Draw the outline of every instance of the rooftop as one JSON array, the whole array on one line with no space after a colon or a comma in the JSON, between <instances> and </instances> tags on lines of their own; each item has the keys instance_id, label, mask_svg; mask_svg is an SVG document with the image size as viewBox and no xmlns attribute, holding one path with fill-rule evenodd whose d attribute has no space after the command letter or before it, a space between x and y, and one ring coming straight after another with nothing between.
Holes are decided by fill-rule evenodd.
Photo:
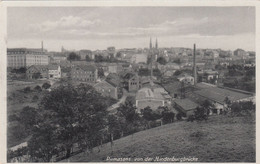
<instances>
[{"instance_id":1,"label":"rooftop","mask_svg":"<svg viewBox=\"0 0 260 164\"><path fill-rule=\"evenodd\" d=\"M136 97L136 100L151 99L164 100L164 98L161 94L161 93L155 90L153 90L149 88L143 88L139 90Z\"/></svg>"},{"instance_id":2,"label":"rooftop","mask_svg":"<svg viewBox=\"0 0 260 164\"><path fill-rule=\"evenodd\" d=\"M200 89L194 92L196 94L216 102L223 104L225 100L226 96L227 97L232 101L235 101L251 97L253 96L252 94L243 92L244 91L235 90L237 91L226 88L221 88L213 85L209 85L205 83L198 83L196 87L199 87Z\"/></svg>"},{"instance_id":3,"label":"rooftop","mask_svg":"<svg viewBox=\"0 0 260 164\"><path fill-rule=\"evenodd\" d=\"M174 102L184 110L186 111L194 109L198 107L199 105L196 103L188 99L175 99Z\"/></svg>"},{"instance_id":4,"label":"rooftop","mask_svg":"<svg viewBox=\"0 0 260 164\"><path fill-rule=\"evenodd\" d=\"M79 68L85 71L94 71L92 72L96 71L97 68L93 65L77 65L79 66L75 66L75 68Z\"/></svg>"}]
</instances>

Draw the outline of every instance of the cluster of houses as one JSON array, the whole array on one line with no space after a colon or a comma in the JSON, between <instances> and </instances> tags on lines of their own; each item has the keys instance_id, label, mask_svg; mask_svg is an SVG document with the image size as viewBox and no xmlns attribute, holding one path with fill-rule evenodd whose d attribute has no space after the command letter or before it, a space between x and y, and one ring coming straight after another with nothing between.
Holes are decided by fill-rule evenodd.
<instances>
[{"instance_id":1,"label":"cluster of houses","mask_svg":"<svg viewBox=\"0 0 260 164\"><path fill-rule=\"evenodd\" d=\"M182 48L159 49L157 39L154 48L150 40L150 48L140 49L124 49L116 50L115 47L108 47L107 50L98 50L94 51L86 50L75 51L78 56L80 56L80 60L74 61L68 61L67 58L70 52L62 48L62 52L48 52L42 48L38 50L20 49L8 49L8 65L13 68L17 68L22 66L27 68L25 76L29 79L38 79L42 78L51 79L69 78L76 83L86 83L92 85L99 92L103 95L118 99L122 96L122 88L135 95L136 106L138 110L142 109L149 105L154 110L161 106L166 106L179 109L179 112L186 112L194 110L202 100L206 99L211 101L216 105L219 110L224 108L223 98L228 97L230 100L235 101L255 97L248 93L217 87L218 80L223 77L223 73L214 70L216 65L227 66L233 62L238 62L232 59L242 59L244 65L250 67L254 66L255 56L254 52L249 52L239 49L233 52L225 51L218 49L215 50L201 49L196 50L196 73L193 72L195 61L193 57L194 52L190 49ZM160 79L156 78L153 74L154 69L160 70L161 78L165 79L175 77L176 81L172 82L168 85L162 85ZM117 59L116 63L102 62L94 62L96 54L106 57L113 57ZM137 74L141 69L151 71L151 76ZM156 60L160 57L164 58L166 62L161 64ZM49 61L47 61L46 54L49 56ZM245 63L246 59L250 63Z\"/></svg>"}]
</instances>

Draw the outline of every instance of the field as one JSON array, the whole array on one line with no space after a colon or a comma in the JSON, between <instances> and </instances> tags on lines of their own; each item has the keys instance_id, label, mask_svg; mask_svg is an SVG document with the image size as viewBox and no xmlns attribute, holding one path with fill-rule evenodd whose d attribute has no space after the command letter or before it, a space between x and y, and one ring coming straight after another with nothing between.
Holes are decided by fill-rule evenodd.
<instances>
[{"instance_id":1,"label":"field","mask_svg":"<svg viewBox=\"0 0 260 164\"><path fill-rule=\"evenodd\" d=\"M141 158L137 160L140 162L146 157L150 157L152 161L157 157L163 158L167 157L176 159L185 157L188 158L193 157L198 159L198 162L255 162L256 155L255 150L256 141L255 140L255 121L254 117L231 117L219 115L220 116L211 116L207 122L189 122L183 121L165 125L144 131L139 132L134 134L114 141L112 148L110 143L105 144L100 148L100 152L96 147L92 152L84 152L71 157L61 162L89 162L87 161L96 162L105 161L109 156L110 159L119 158L130 158L132 161L136 158Z\"/></svg>"}]
</instances>

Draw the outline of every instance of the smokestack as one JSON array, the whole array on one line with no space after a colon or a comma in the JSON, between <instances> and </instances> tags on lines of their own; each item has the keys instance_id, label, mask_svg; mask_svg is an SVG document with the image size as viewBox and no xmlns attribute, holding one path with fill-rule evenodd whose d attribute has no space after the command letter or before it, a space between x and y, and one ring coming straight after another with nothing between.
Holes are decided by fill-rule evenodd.
<instances>
[{"instance_id":1,"label":"smokestack","mask_svg":"<svg viewBox=\"0 0 260 164\"><path fill-rule=\"evenodd\" d=\"M151 79L153 76L153 53L151 56Z\"/></svg>"},{"instance_id":2,"label":"smokestack","mask_svg":"<svg viewBox=\"0 0 260 164\"><path fill-rule=\"evenodd\" d=\"M196 63L196 44L194 44L194 48L193 57L193 64L194 78L194 85L196 85L197 81L197 76Z\"/></svg>"},{"instance_id":3,"label":"smokestack","mask_svg":"<svg viewBox=\"0 0 260 164\"><path fill-rule=\"evenodd\" d=\"M41 41L41 48L43 54L43 41Z\"/></svg>"}]
</instances>

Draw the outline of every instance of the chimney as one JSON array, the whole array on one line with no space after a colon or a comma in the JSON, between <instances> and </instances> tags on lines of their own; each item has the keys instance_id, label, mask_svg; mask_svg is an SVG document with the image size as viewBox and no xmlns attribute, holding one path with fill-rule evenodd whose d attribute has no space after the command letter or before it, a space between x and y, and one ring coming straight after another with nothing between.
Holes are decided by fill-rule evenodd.
<instances>
[{"instance_id":1,"label":"chimney","mask_svg":"<svg viewBox=\"0 0 260 164\"><path fill-rule=\"evenodd\" d=\"M43 41L41 41L41 48L43 54Z\"/></svg>"},{"instance_id":2,"label":"chimney","mask_svg":"<svg viewBox=\"0 0 260 164\"><path fill-rule=\"evenodd\" d=\"M193 57L193 69L194 73L193 71L194 75L194 85L196 85L197 81L197 75L196 62L196 44L194 44L194 48Z\"/></svg>"}]
</instances>

